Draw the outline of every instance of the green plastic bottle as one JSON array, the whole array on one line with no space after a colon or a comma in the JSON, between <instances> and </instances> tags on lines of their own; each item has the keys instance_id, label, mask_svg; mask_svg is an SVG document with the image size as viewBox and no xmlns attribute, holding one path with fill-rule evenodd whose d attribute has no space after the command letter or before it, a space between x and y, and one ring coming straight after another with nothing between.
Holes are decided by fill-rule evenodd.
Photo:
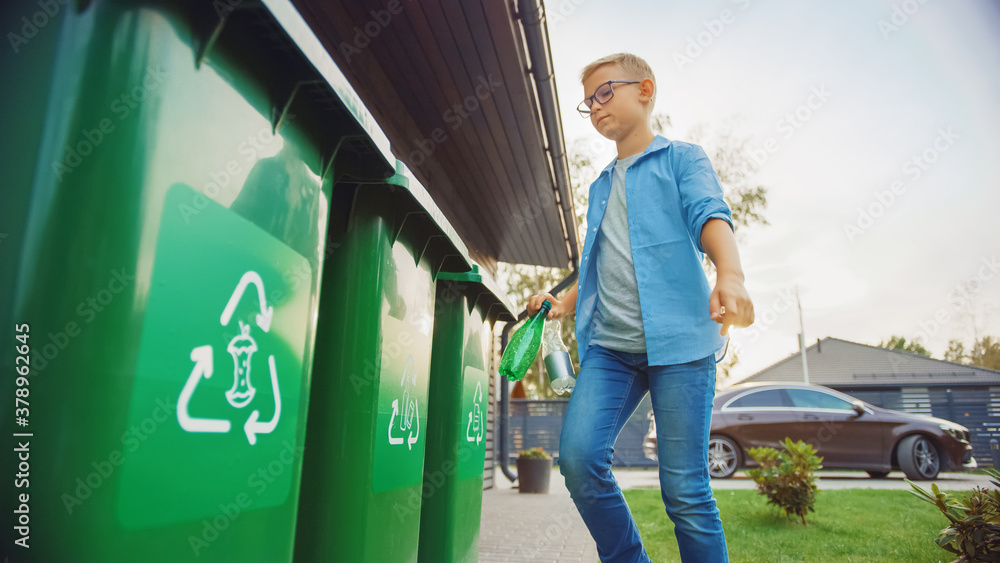
<instances>
[{"instance_id":1,"label":"green plastic bottle","mask_svg":"<svg viewBox=\"0 0 1000 563\"><path fill-rule=\"evenodd\" d=\"M545 318L551 308L551 303L546 299L536 314L513 334L504 351L499 366L499 373L510 381L518 381L522 379L537 355L541 344Z\"/></svg>"}]
</instances>

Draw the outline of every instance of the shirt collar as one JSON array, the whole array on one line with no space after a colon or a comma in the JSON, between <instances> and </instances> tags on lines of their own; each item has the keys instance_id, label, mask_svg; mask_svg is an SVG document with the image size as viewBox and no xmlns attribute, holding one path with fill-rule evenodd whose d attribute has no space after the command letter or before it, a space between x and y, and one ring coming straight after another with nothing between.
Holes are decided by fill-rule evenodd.
<instances>
[{"instance_id":1,"label":"shirt collar","mask_svg":"<svg viewBox=\"0 0 1000 563\"><path fill-rule=\"evenodd\" d=\"M656 135L652 141L636 161L642 160L642 157L653 152L663 149L670 145L671 141L660 135ZM610 174L618 160L615 156L601 172L601 177L605 174Z\"/></svg>"}]
</instances>

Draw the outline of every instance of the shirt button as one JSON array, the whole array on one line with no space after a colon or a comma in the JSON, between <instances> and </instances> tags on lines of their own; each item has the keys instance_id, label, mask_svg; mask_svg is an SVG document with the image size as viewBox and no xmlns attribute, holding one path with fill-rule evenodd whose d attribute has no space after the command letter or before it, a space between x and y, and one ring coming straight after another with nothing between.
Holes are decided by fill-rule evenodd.
<instances>
[{"instance_id":1,"label":"shirt button","mask_svg":"<svg viewBox=\"0 0 1000 563\"><path fill-rule=\"evenodd\" d=\"M596 232L597 230L597 228L593 228L593 232Z\"/></svg>"},{"instance_id":2,"label":"shirt button","mask_svg":"<svg viewBox=\"0 0 1000 563\"><path fill-rule=\"evenodd\" d=\"M606 200L602 200L602 205L605 205L606 204Z\"/></svg>"}]
</instances>

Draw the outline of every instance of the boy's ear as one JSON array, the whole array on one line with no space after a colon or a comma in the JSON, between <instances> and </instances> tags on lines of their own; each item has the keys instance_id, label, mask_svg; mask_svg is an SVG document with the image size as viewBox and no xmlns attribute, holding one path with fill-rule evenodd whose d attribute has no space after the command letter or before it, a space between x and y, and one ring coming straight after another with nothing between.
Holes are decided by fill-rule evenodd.
<instances>
[{"instance_id":1,"label":"boy's ear","mask_svg":"<svg viewBox=\"0 0 1000 563\"><path fill-rule=\"evenodd\" d=\"M652 80L647 78L641 81L639 88L640 88L640 101L648 101L652 99L655 93L655 85Z\"/></svg>"}]
</instances>

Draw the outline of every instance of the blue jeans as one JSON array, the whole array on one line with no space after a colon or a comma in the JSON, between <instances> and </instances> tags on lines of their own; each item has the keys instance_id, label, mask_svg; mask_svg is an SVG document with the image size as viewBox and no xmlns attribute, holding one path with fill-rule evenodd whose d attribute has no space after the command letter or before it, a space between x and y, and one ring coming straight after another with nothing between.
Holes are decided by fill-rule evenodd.
<instances>
[{"instance_id":1,"label":"blue jeans","mask_svg":"<svg viewBox=\"0 0 1000 563\"><path fill-rule=\"evenodd\" d=\"M708 441L716 375L714 355L684 365L648 366L645 354L615 352L595 345L586 350L564 420L559 447L559 465L574 502L596 543L599 556L604 563L649 562L634 520L611 470L615 440L646 392L650 391L656 426L661 492L667 514L673 523L682 561L689 563L713 563L728 562L727 546L718 510L712 493L708 471Z\"/></svg>"}]
</instances>

